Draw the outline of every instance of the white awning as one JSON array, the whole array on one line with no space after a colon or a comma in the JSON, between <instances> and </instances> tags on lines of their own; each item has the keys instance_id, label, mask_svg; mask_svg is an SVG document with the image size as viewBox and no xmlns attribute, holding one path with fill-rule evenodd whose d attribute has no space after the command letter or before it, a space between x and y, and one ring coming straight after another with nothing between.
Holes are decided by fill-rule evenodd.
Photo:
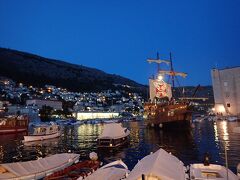
<instances>
[{"instance_id":1,"label":"white awning","mask_svg":"<svg viewBox=\"0 0 240 180\"><path fill-rule=\"evenodd\" d=\"M103 129L103 133L99 136L99 139L109 138L111 139L115 139L119 138L124 137L130 134L130 131L125 128L124 129L120 123L111 123L109 124L105 124Z\"/></svg>"}]
</instances>

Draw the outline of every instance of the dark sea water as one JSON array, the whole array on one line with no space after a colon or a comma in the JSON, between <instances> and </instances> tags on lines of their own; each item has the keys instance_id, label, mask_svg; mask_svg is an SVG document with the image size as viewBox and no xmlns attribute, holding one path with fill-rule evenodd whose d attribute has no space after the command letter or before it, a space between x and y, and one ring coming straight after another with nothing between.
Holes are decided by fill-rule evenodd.
<instances>
[{"instance_id":1,"label":"dark sea water","mask_svg":"<svg viewBox=\"0 0 240 180\"><path fill-rule=\"evenodd\" d=\"M127 164L130 170L132 169L137 162L139 160L150 153L162 148L176 156L187 165L191 163L202 162L204 153L209 152L211 156L211 162L225 165L225 159L224 148L226 145L228 158L228 163L231 170L236 173L236 167L240 160L240 134L233 133L233 127L240 126L240 122L230 122L224 121L212 122L205 120L205 121L194 123L195 127L187 132L178 132L174 131L168 132L157 129L146 128L143 121L137 122L124 122L123 126L127 127L131 130L130 141L125 147L110 151L99 151L97 148L96 140L103 128L103 124L86 124L74 126L67 126L63 127L63 135L59 138L36 143L26 144L25 145L21 142L24 134L18 134L0 135L0 163L4 163L31 160L46 156L52 154L63 152L70 152L79 153L82 159L87 159L90 152L94 151L98 153L99 159L105 163L110 162L114 160L121 159Z\"/></svg>"}]
</instances>

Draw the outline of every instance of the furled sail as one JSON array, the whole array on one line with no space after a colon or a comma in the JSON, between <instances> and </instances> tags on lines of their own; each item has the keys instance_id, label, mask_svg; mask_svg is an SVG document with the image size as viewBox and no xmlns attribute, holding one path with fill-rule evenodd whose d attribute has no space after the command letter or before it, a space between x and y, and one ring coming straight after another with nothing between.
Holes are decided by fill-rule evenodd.
<instances>
[{"instance_id":1,"label":"furled sail","mask_svg":"<svg viewBox=\"0 0 240 180\"><path fill-rule=\"evenodd\" d=\"M187 73L177 72L173 71L161 70L160 69L159 74L164 74L165 75L166 74L172 76L180 76L184 78L187 76Z\"/></svg>"},{"instance_id":2,"label":"furled sail","mask_svg":"<svg viewBox=\"0 0 240 180\"><path fill-rule=\"evenodd\" d=\"M146 60L150 63L154 63L152 62L157 63L159 64L162 63L170 64L170 61L157 59L148 59Z\"/></svg>"}]
</instances>

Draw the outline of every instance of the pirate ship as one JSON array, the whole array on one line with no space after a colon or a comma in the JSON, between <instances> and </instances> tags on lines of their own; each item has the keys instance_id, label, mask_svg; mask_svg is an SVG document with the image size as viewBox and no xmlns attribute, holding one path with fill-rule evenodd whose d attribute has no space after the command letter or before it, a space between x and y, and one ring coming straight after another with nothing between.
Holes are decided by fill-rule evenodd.
<instances>
[{"instance_id":1,"label":"pirate ship","mask_svg":"<svg viewBox=\"0 0 240 180\"><path fill-rule=\"evenodd\" d=\"M144 113L146 120L147 125L154 127L159 127L165 129L179 129L179 130L188 128L191 124L192 114L189 106L189 102L177 99L174 95L175 85L175 81L180 82L177 80L177 76L180 76L184 78L188 75L186 73L178 72L174 71L173 66L171 52L170 55L170 60L164 60L160 59L157 53L157 59L146 59L150 63L157 63L157 74L149 79L149 93L150 97L149 101L144 104ZM164 63L170 66L170 70L166 70L160 69L160 63ZM168 82L165 82L165 79L168 79Z\"/></svg>"}]
</instances>

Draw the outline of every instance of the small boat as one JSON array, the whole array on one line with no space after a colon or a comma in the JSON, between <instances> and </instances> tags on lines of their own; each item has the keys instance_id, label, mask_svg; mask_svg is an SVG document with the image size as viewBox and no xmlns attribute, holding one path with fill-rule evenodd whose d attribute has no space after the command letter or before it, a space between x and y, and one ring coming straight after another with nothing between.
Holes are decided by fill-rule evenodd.
<instances>
[{"instance_id":1,"label":"small boat","mask_svg":"<svg viewBox=\"0 0 240 180\"><path fill-rule=\"evenodd\" d=\"M162 179L171 180L169 179L180 180L186 180L187 176L186 173L186 169L183 163L176 157L170 154L164 150L160 149L154 153L151 154L146 156L137 163L127 178L127 180L139 180L143 179L147 180L150 179L154 179L158 180Z\"/></svg>"},{"instance_id":2,"label":"small boat","mask_svg":"<svg viewBox=\"0 0 240 180\"><path fill-rule=\"evenodd\" d=\"M99 137L97 141L99 149L100 148L104 148L106 147L111 148L120 146L124 144L128 141L128 136L130 135L130 131L126 128L122 127L123 126L119 123L112 123L108 124L104 124L103 132Z\"/></svg>"},{"instance_id":3,"label":"small boat","mask_svg":"<svg viewBox=\"0 0 240 180\"><path fill-rule=\"evenodd\" d=\"M44 180L56 180L67 179L69 180L81 178L85 178L89 175L91 174L98 169L100 165L100 161L97 161L98 158L96 153L95 152L91 152L89 156L91 160L86 160L72 165L62 170L56 172L44 178Z\"/></svg>"},{"instance_id":4,"label":"small boat","mask_svg":"<svg viewBox=\"0 0 240 180\"><path fill-rule=\"evenodd\" d=\"M0 164L0 179L18 180L22 180L22 179L26 180L39 179L43 178L55 172L65 168L73 164L73 163L77 163L79 158L79 154L75 154L63 153L61 154L57 154L47 157L41 159L23 162L16 162L12 163Z\"/></svg>"},{"instance_id":5,"label":"small boat","mask_svg":"<svg viewBox=\"0 0 240 180\"><path fill-rule=\"evenodd\" d=\"M201 180L210 179L217 179L221 180L225 179L232 180L237 180L239 179L237 175L236 175L230 170L223 166L214 164L210 164L206 165L202 164L192 164L190 167L190 179L197 179Z\"/></svg>"},{"instance_id":6,"label":"small boat","mask_svg":"<svg viewBox=\"0 0 240 180\"><path fill-rule=\"evenodd\" d=\"M48 139L36 141L26 141L28 142L23 141L24 145L24 146L28 147L43 146L53 147L57 147L59 143L59 139L60 141L59 137L54 138Z\"/></svg>"},{"instance_id":7,"label":"small boat","mask_svg":"<svg viewBox=\"0 0 240 180\"><path fill-rule=\"evenodd\" d=\"M59 137L61 134L60 126L53 123L50 124L52 125L45 125L47 124L41 125L34 127L34 131L32 135L24 136L24 140L23 141L24 143L27 142L43 140Z\"/></svg>"},{"instance_id":8,"label":"small boat","mask_svg":"<svg viewBox=\"0 0 240 180\"><path fill-rule=\"evenodd\" d=\"M0 120L0 134L14 133L28 131L28 128L29 120L28 116L24 115L19 115L21 116L9 116L1 117Z\"/></svg>"},{"instance_id":9,"label":"small boat","mask_svg":"<svg viewBox=\"0 0 240 180\"><path fill-rule=\"evenodd\" d=\"M119 160L112 162L103 166L93 173L91 175L87 176L85 180L118 180L126 178L126 177L130 171L129 171L127 166L122 160ZM77 179L80 180L82 180L82 177L81 177Z\"/></svg>"},{"instance_id":10,"label":"small boat","mask_svg":"<svg viewBox=\"0 0 240 180\"><path fill-rule=\"evenodd\" d=\"M237 121L238 119L238 117L234 116L231 116L227 117L227 120L230 121Z\"/></svg>"}]
</instances>

